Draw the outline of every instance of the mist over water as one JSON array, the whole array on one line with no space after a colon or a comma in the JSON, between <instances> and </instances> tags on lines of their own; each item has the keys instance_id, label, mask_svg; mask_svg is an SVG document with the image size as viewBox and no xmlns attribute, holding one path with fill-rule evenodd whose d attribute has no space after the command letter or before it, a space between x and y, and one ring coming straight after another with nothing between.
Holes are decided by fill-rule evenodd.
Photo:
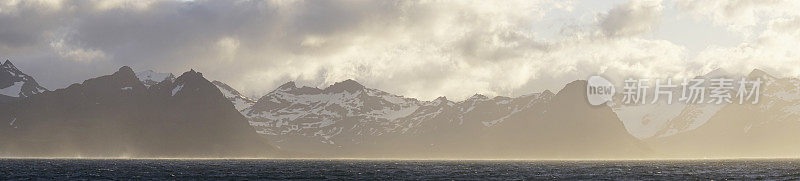
<instances>
[{"instance_id":1,"label":"mist over water","mask_svg":"<svg viewBox=\"0 0 800 181\"><path fill-rule=\"evenodd\" d=\"M207 179L211 180L226 179L246 180L259 179L405 179L413 180L444 179L510 180L553 179L622 179L643 180L746 179L788 180L800 178L800 159L751 159L729 160L665 160L643 161L491 161L471 160L453 161L431 160L301 160L217 159L203 160L139 159L3 159L0 162L0 180L29 179L61 180L90 179L171 179L190 180Z\"/></svg>"}]
</instances>

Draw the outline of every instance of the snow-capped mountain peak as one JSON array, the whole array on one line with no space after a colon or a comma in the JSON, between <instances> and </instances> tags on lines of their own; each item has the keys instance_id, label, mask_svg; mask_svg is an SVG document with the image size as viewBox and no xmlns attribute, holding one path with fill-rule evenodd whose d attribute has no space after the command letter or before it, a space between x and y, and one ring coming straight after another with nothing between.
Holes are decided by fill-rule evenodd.
<instances>
[{"instance_id":1,"label":"snow-capped mountain peak","mask_svg":"<svg viewBox=\"0 0 800 181\"><path fill-rule=\"evenodd\" d=\"M470 101L474 102L477 101L479 102L488 100L490 99L486 96L481 94L476 94L472 96L466 100L464 101Z\"/></svg>"},{"instance_id":2,"label":"snow-capped mountain peak","mask_svg":"<svg viewBox=\"0 0 800 181\"><path fill-rule=\"evenodd\" d=\"M525 111L545 99L549 99L552 95L533 94L515 98L499 97L492 99L479 94L469 99L457 103L441 97L431 101L422 101L385 92L377 89L367 88L353 80L346 80L334 84L324 89L308 87L298 88L294 82L287 82L259 99L253 106L241 112L251 120L251 124L261 133L273 136L275 142L300 137L314 139L326 144L335 144L343 142L357 144L369 137L390 134L413 135L434 131L438 129L449 129L469 124L471 128L496 126L516 113ZM484 113L492 113L492 115L475 117L470 113L474 108Z\"/></svg>"},{"instance_id":3,"label":"snow-capped mountain peak","mask_svg":"<svg viewBox=\"0 0 800 181\"><path fill-rule=\"evenodd\" d=\"M154 85L166 80L173 81L174 81L175 77L172 73L162 73L156 72L152 70L147 70L136 73L136 77L147 87Z\"/></svg>"},{"instance_id":4,"label":"snow-capped mountain peak","mask_svg":"<svg viewBox=\"0 0 800 181\"><path fill-rule=\"evenodd\" d=\"M11 70L11 69L15 70L19 70L10 62L11 61L7 59L2 65L2 68Z\"/></svg>"},{"instance_id":5,"label":"snow-capped mountain peak","mask_svg":"<svg viewBox=\"0 0 800 181\"><path fill-rule=\"evenodd\" d=\"M442 96L437 98L431 102L431 105L437 106L443 104L447 104L451 106L454 104L454 103L446 98L447 97Z\"/></svg>"},{"instance_id":6,"label":"snow-capped mountain peak","mask_svg":"<svg viewBox=\"0 0 800 181\"><path fill-rule=\"evenodd\" d=\"M6 60L0 67L0 95L5 96L18 98L19 97L26 97L41 93L48 90L41 86L35 81L33 77L26 74L21 71L10 62L10 60Z\"/></svg>"}]
</instances>

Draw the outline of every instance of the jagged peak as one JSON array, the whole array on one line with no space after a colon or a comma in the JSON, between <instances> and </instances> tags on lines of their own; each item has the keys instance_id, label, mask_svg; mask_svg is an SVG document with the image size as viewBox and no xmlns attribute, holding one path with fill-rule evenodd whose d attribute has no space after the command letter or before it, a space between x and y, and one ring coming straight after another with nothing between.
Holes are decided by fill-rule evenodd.
<instances>
[{"instance_id":1,"label":"jagged peak","mask_svg":"<svg viewBox=\"0 0 800 181\"><path fill-rule=\"evenodd\" d=\"M8 69L15 70L19 71L18 70L11 62L11 61L7 59L7 61L6 59L2 65L2 67Z\"/></svg>"},{"instance_id":2,"label":"jagged peak","mask_svg":"<svg viewBox=\"0 0 800 181\"><path fill-rule=\"evenodd\" d=\"M294 81L291 81L287 82L278 87L279 90L292 90L297 88L296 83Z\"/></svg>"},{"instance_id":3,"label":"jagged peak","mask_svg":"<svg viewBox=\"0 0 800 181\"><path fill-rule=\"evenodd\" d=\"M347 79L347 80L340 82L335 83L334 86L338 85L345 86L347 86L362 87L364 86L354 80L350 79Z\"/></svg>"},{"instance_id":4,"label":"jagged peak","mask_svg":"<svg viewBox=\"0 0 800 181\"><path fill-rule=\"evenodd\" d=\"M11 76L11 82L6 82L2 85L2 88L6 88L8 86L12 85L16 82L22 82L23 84L19 91L18 95L14 95L11 97L23 96L21 97L26 97L49 90L41 86L35 81L33 77L28 75L24 73L12 64L10 60L6 59L0 66L0 71L8 72ZM9 95L8 93L4 95Z\"/></svg>"},{"instance_id":5,"label":"jagged peak","mask_svg":"<svg viewBox=\"0 0 800 181\"><path fill-rule=\"evenodd\" d=\"M275 91L282 92L290 93L291 94L318 94L322 92L322 90L318 88L305 86L299 87L297 86L296 82L292 81L290 81L285 83L278 87Z\"/></svg>"},{"instance_id":6,"label":"jagged peak","mask_svg":"<svg viewBox=\"0 0 800 181\"><path fill-rule=\"evenodd\" d=\"M490 99L486 96L481 94L475 94L469 98L467 99L470 100L486 100Z\"/></svg>"},{"instance_id":7,"label":"jagged peak","mask_svg":"<svg viewBox=\"0 0 800 181\"><path fill-rule=\"evenodd\" d=\"M447 104L451 104L451 100L450 102L445 96L442 96L438 97L432 101L430 102L434 105L439 105L447 103Z\"/></svg>"},{"instance_id":8,"label":"jagged peak","mask_svg":"<svg viewBox=\"0 0 800 181\"><path fill-rule=\"evenodd\" d=\"M335 83L324 90L326 91L337 92L346 91L351 92L355 92L359 90L363 90L365 87L359 83L351 79L347 79L347 80L340 82Z\"/></svg>"},{"instance_id":9,"label":"jagged peak","mask_svg":"<svg viewBox=\"0 0 800 181\"><path fill-rule=\"evenodd\" d=\"M205 79L202 74L202 73L194 71L193 69L190 69L190 71L185 72L180 76L177 78L175 80L176 83L180 82L184 82L188 80L203 79Z\"/></svg>"},{"instance_id":10,"label":"jagged peak","mask_svg":"<svg viewBox=\"0 0 800 181\"><path fill-rule=\"evenodd\" d=\"M4 70L9 72L13 74L12 75L18 76L19 74L23 74L24 76L24 73L23 73L18 69L8 60L6 60L1 66L0 64L0 68L4 69Z\"/></svg>"},{"instance_id":11,"label":"jagged peak","mask_svg":"<svg viewBox=\"0 0 800 181\"><path fill-rule=\"evenodd\" d=\"M179 77L182 77L186 75L195 76L203 77L201 76L203 76L201 72L198 72L192 69L190 69L190 71L185 72Z\"/></svg>"}]
</instances>

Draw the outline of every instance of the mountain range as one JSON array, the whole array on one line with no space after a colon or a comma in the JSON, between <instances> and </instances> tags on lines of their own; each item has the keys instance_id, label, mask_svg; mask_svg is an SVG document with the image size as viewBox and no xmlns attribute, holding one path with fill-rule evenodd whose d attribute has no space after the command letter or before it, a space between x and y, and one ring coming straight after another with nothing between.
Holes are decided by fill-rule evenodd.
<instances>
[{"instance_id":1,"label":"mountain range","mask_svg":"<svg viewBox=\"0 0 800 181\"><path fill-rule=\"evenodd\" d=\"M800 132L800 80L792 77L777 78L757 68L747 75L737 75L718 69L694 78L709 81L713 78L730 78L737 81L743 78L763 81L760 91L760 102L756 104L720 103L687 104L678 100L680 95L673 96L673 103L623 104L620 92L608 106L612 115L602 112L590 114L590 110L607 107L592 107L585 103L585 85L585 81L574 81L555 94L547 91L512 98L499 96L492 98L477 94L463 101L451 101L444 97L429 101L420 101L365 87L352 80L336 83L325 89L296 86L294 82L288 82L262 97L252 107L242 111L259 133L267 135L277 145L287 149L317 152L326 155L350 156L368 154L361 151L386 154L381 156L407 155L424 151L424 156L485 157L497 158L501 155L516 158L580 157L584 154L564 151L578 149L557 147L554 143L566 145L593 145L592 157L604 157L598 155L603 145L627 145L614 148L624 150L610 151L613 158L635 157L640 156L655 158L768 157L795 157L800 155ZM581 130L579 125L586 124L594 118L613 120ZM554 98L563 92L579 92L569 96L575 100ZM555 112L557 105L574 103L567 111ZM577 142L562 141L570 136L592 138ZM562 120L575 115L586 116L574 122ZM554 126L564 130L547 134ZM595 144L609 139L618 140L604 144ZM596 135L588 134L587 130L601 132ZM537 138L547 138L553 142L537 140ZM624 132L626 136L609 136ZM625 126L610 126L621 122ZM705 94L705 100L709 100L709 94ZM627 135L635 137L631 142ZM733 100L738 100L733 91ZM681 92L676 87L673 92ZM538 147L529 145L547 145Z\"/></svg>"},{"instance_id":2,"label":"mountain range","mask_svg":"<svg viewBox=\"0 0 800 181\"><path fill-rule=\"evenodd\" d=\"M86 80L82 83L73 84L66 88L41 92L22 99L3 104L8 108L0 118L8 121L8 126L0 126L0 156L37 157L44 156L83 157L264 157L276 153L276 148L249 126L247 121L211 82L205 79L201 73L191 70L174 79L166 78L156 84L147 85L137 77L131 68L125 66L112 74Z\"/></svg>"},{"instance_id":3,"label":"mountain range","mask_svg":"<svg viewBox=\"0 0 800 181\"><path fill-rule=\"evenodd\" d=\"M464 101L454 102L442 97L429 102L395 95L375 89L367 88L353 80L344 80L324 89L297 86L292 82L286 83L261 98L251 107L242 111L259 133L267 135L272 142L284 149L312 152L316 154L343 157L441 157L502 158L610 158L622 156L641 156L647 152L646 146L628 133L609 107L592 107L585 103L585 81L574 81L556 94L546 91L513 98L507 97L490 98L477 94ZM579 111L584 114L572 114Z\"/></svg>"},{"instance_id":4,"label":"mountain range","mask_svg":"<svg viewBox=\"0 0 800 181\"><path fill-rule=\"evenodd\" d=\"M759 78L763 80L761 100L758 104L682 104L675 95L673 104L624 104L619 92L608 105L592 106L586 102L586 80L575 80L554 93L548 90L516 97L489 97L478 94L461 101L453 101L443 97L427 101L402 96L367 87L354 80L345 80L323 88L297 86L295 82L288 82L257 99L249 98L224 82L207 80L198 72L191 70L179 76L147 70L136 73L126 66L111 75L96 78L49 92L6 60L0 78L7 74L22 88L14 88L0 113L0 120L9 119L9 126L0 128L3 147L0 153L24 153L38 155L64 155L73 154L99 156L173 156L177 157L254 156L273 155L280 151L303 157L385 158L512 158L516 159L607 158L763 157L768 156L794 157L800 155L800 132L800 80L793 78L777 78L757 69L747 75L736 76L719 69L694 78Z\"/></svg>"},{"instance_id":5,"label":"mountain range","mask_svg":"<svg viewBox=\"0 0 800 181\"><path fill-rule=\"evenodd\" d=\"M747 103L741 104L737 102L717 106L711 116L706 116L702 123L693 123L699 125L692 129L686 129L679 134L645 139L657 149L664 153L678 157L797 157L800 153L800 80L792 77L778 78L759 70L755 70L744 77L749 80L762 80L758 104L751 104ZM676 124L669 124L669 128L682 128L683 121ZM735 96L731 99L739 101L739 97ZM739 80L741 76L733 78Z\"/></svg>"}]
</instances>

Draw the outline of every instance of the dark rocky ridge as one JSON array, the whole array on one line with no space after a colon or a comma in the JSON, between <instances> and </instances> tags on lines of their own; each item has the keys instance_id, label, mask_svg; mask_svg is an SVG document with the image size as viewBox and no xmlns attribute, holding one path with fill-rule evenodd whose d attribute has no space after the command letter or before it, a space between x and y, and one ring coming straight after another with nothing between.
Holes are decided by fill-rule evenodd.
<instances>
[{"instance_id":1,"label":"dark rocky ridge","mask_svg":"<svg viewBox=\"0 0 800 181\"><path fill-rule=\"evenodd\" d=\"M246 119L234 109L232 105L213 84L204 78L201 73L190 70L173 81L166 80L148 88L139 81L130 67L125 66L112 74L87 80L80 84L73 84L66 88L47 92L29 97L11 106L8 116L15 120L14 127L0 126L0 156L131 157L263 157L275 152L275 148L249 126Z\"/></svg>"}]
</instances>

